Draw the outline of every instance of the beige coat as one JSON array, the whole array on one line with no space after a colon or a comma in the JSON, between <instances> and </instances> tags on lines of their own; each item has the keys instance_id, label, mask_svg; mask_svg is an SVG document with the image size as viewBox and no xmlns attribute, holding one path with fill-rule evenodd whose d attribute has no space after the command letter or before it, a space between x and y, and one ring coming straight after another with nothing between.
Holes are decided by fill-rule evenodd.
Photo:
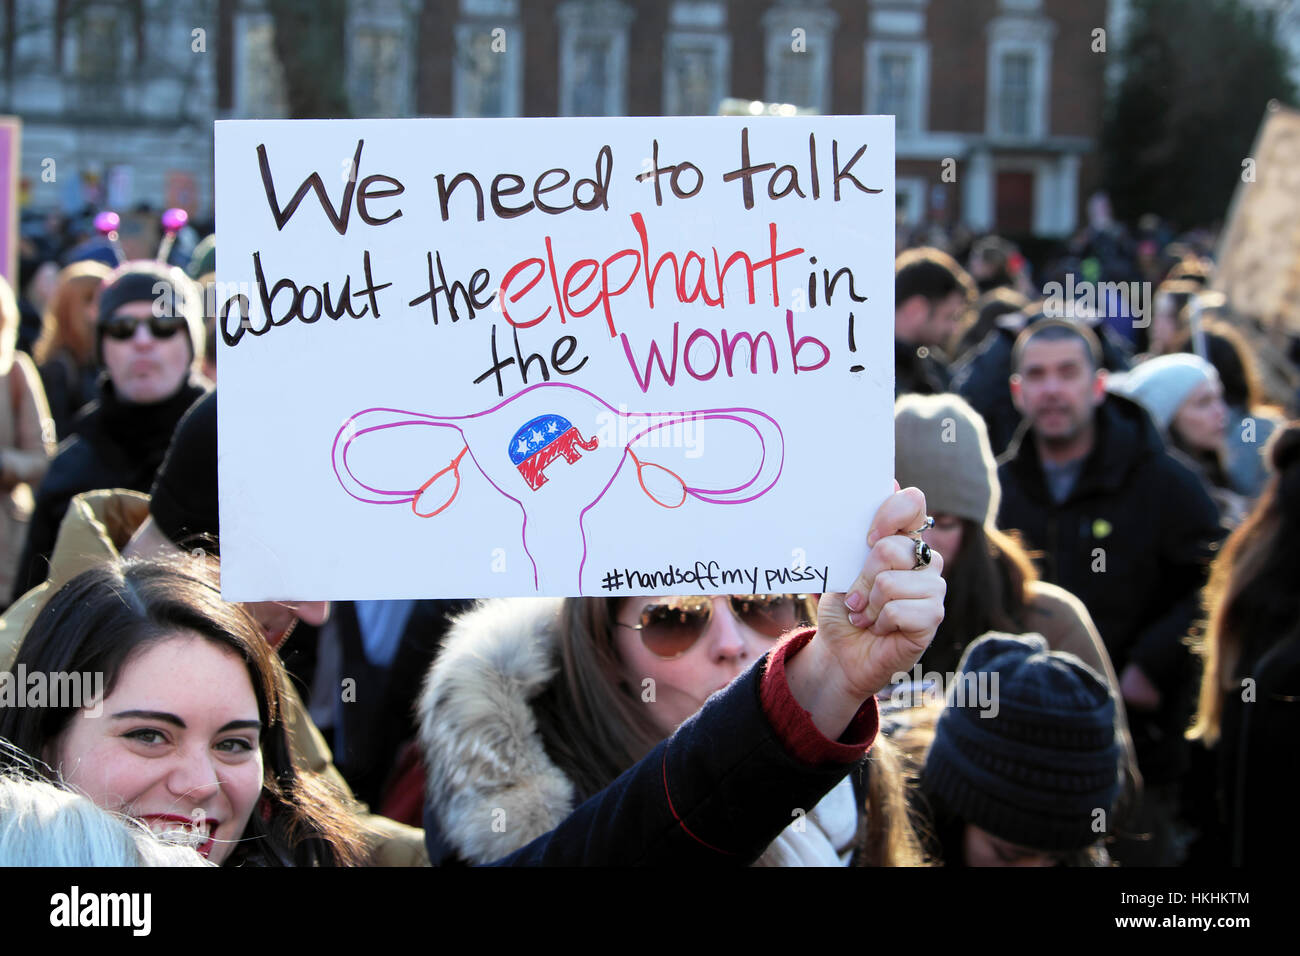
<instances>
[{"instance_id":1,"label":"beige coat","mask_svg":"<svg viewBox=\"0 0 1300 956\"><path fill-rule=\"evenodd\" d=\"M0 603L6 602L14 587L14 574L25 542L28 520L32 511L34 490L44 476L55 450L53 421L50 415L41 379L31 359L23 352L16 352L8 371L0 376Z\"/></svg>"},{"instance_id":2,"label":"beige coat","mask_svg":"<svg viewBox=\"0 0 1300 956\"><path fill-rule=\"evenodd\" d=\"M51 560L50 578L26 594L0 617L0 670L11 669L27 630L50 597L66 582L103 561L117 557L149 513L149 496L122 489L93 491L74 496L59 530ZM351 799L352 792L332 762L332 754L292 685L286 683L285 712L296 766L322 774ZM369 839L372 865L395 866L428 866L422 831L377 815L366 815L363 823L374 832Z\"/></svg>"}]
</instances>

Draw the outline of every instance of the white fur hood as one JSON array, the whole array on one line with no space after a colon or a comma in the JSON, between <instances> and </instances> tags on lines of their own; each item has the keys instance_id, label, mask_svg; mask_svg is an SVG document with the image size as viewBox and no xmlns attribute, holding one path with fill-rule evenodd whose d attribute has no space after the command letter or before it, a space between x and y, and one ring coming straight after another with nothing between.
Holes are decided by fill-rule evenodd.
<instances>
[{"instance_id":1,"label":"white fur hood","mask_svg":"<svg viewBox=\"0 0 1300 956\"><path fill-rule=\"evenodd\" d=\"M428 779L426 802L432 807L445 839L467 863L484 863L496 860L554 828L574 808L574 786L546 754L530 703L547 685L557 670L555 629L561 604L559 599L512 598L482 602L455 621L429 674L419 702L420 741Z\"/></svg>"}]
</instances>

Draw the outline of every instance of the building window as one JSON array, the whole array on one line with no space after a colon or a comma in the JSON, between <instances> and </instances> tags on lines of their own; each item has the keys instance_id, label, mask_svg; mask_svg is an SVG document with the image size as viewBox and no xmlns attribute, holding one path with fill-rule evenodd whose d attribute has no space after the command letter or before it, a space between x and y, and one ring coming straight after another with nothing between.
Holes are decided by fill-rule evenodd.
<instances>
[{"instance_id":1,"label":"building window","mask_svg":"<svg viewBox=\"0 0 1300 956\"><path fill-rule=\"evenodd\" d=\"M919 41L870 40L866 46L866 89L863 97L871 114L893 114L896 118L896 134L901 137L919 134L926 130L928 111L929 52L927 43Z\"/></svg>"},{"instance_id":2,"label":"building window","mask_svg":"<svg viewBox=\"0 0 1300 956\"><path fill-rule=\"evenodd\" d=\"M456 116L491 117L519 116L522 112L522 73L524 34L518 21L519 9L514 0L463 0L460 6L465 17L456 27L456 48L453 87L453 109Z\"/></svg>"},{"instance_id":3,"label":"building window","mask_svg":"<svg viewBox=\"0 0 1300 956\"><path fill-rule=\"evenodd\" d=\"M1006 135L1024 137L1030 135L1032 127L1030 116L1033 57L1028 53L1018 52L1003 54L1001 62L999 100L1000 131Z\"/></svg>"},{"instance_id":4,"label":"building window","mask_svg":"<svg viewBox=\"0 0 1300 956\"><path fill-rule=\"evenodd\" d=\"M288 112L286 85L282 68L274 44L274 24L268 14L248 14L242 16L238 32L236 112L244 118L283 118Z\"/></svg>"},{"instance_id":5,"label":"building window","mask_svg":"<svg viewBox=\"0 0 1300 956\"><path fill-rule=\"evenodd\" d=\"M354 32L349 49L350 108L353 114L362 117L393 117L402 115L405 105L402 86L403 73L403 37L391 30L361 27Z\"/></svg>"},{"instance_id":6,"label":"building window","mask_svg":"<svg viewBox=\"0 0 1300 956\"><path fill-rule=\"evenodd\" d=\"M839 18L833 11L818 3L782 2L768 10L763 19L766 35L766 73L765 98L770 102L787 103L825 113L830 112L830 59L832 32Z\"/></svg>"},{"instance_id":7,"label":"building window","mask_svg":"<svg viewBox=\"0 0 1300 956\"><path fill-rule=\"evenodd\" d=\"M121 65L127 61L124 55L126 30L130 27L120 11L98 5L80 11L72 30L77 48L71 60L76 78L79 106L83 109L100 110L119 108L122 103L123 81L128 72Z\"/></svg>"},{"instance_id":8,"label":"building window","mask_svg":"<svg viewBox=\"0 0 1300 956\"><path fill-rule=\"evenodd\" d=\"M1037 139L1048 135L1050 128L1048 109L1052 48L1052 40L1056 28L1052 22L1040 16L1016 15L998 17L989 23L988 72L986 130L990 135L1023 139Z\"/></svg>"},{"instance_id":9,"label":"building window","mask_svg":"<svg viewBox=\"0 0 1300 956\"><path fill-rule=\"evenodd\" d=\"M671 9L669 31L665 36L663 101L665 115L708 115L716 112L725 94L730 65L729 60L730 49L729 38L725 32L726 10L721 2L676 2Z\"/></svg>"},{"instance_id":10,"label":"building window","mask_svg":"<svg viewBox=\"0 0 1300 956\"><path fill-rule=\"evenodd\" d=\"M618 0L567 0L556 10L560 28L560 113L566 116L603 116L624 114L626 99L628 30L635 14L628 5Z\"/></svg>"}]
</instances>

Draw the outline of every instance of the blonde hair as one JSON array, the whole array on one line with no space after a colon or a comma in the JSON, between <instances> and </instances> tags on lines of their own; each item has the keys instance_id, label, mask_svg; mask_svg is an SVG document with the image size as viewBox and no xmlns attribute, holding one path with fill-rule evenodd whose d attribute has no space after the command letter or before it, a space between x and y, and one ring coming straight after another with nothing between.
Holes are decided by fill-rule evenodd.
<instances>
[{"instance_id":1,"label":"blonde hair","mask_svg":"<svg viewBox=\"0 0 1300 956\"><path fill-rule=\"evenodd\" d=\"M93 327L87 328L80 311L88 293L91 299L102 286L103 280L112 272L107 266L93 259L70 264L58 273L56 287L42 317L42 331L32 350L33 358L38 365L47 362L59 350L67 350L79 364L93 362L95 338Z\"/></svg>"}]
</instances>

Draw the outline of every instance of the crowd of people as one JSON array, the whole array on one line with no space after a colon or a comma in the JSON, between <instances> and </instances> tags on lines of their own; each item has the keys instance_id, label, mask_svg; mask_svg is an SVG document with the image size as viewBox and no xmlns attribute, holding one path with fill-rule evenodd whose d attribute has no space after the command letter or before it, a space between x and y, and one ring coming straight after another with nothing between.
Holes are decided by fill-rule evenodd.
<instances>
[{"instance_id":1,"label":"crowd of people","mask_svg":"<svg viewBox=\"0 0 1300 956\"><path fill-rule=\"evenodd\" d=\"M0 672L103 675L93 699L18 705L0 698L0 865L608 865L1107 866L1251 864L1300 837L1272 775L1300 712L1300 538L1300 436L1296 342L1239 315L1210 286L1207 236L1174 237L1150 220L1135 238L1103 214L1040 272L1006 239L929 233L908 239L895 264L895 489L864 531L867 559L846 594L227 603L219 595L216 365L203 285L213 280L215 242L168 244L169 262L82 239L29 243L19 289L0 281L0 597ZM1151 297L1061 301L1059 276L1072 288L1099 281L1150 283Z\"/></svg>"}]
</instances>

